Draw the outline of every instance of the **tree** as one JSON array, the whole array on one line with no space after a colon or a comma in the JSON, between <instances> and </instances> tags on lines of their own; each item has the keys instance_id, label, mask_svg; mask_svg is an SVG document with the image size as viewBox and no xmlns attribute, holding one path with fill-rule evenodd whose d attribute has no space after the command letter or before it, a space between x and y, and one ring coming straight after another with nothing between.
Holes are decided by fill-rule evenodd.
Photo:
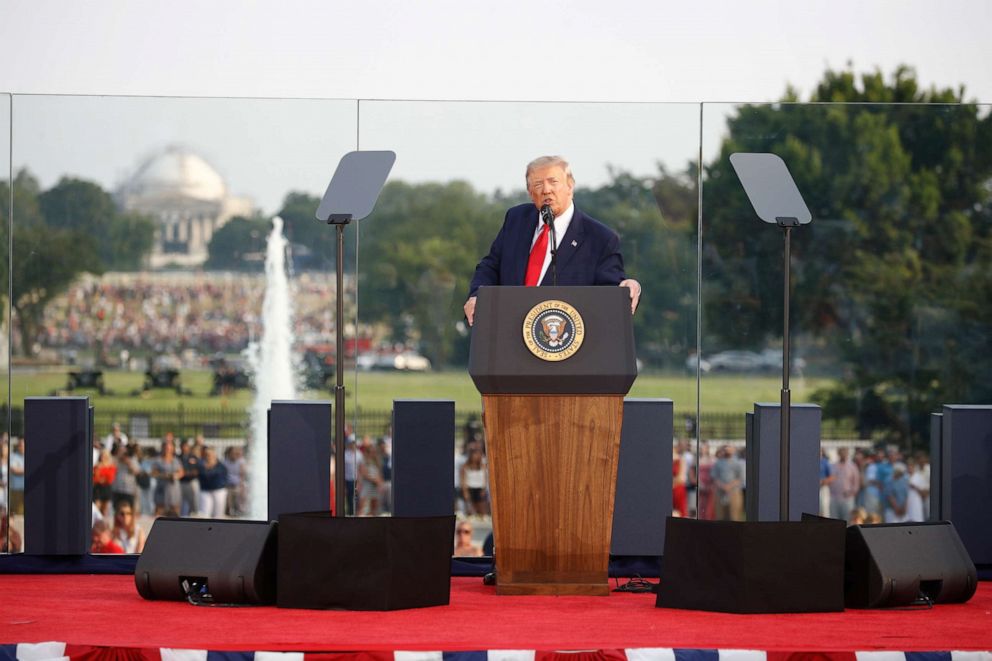
<instances>
[{"instance_id":1,"label":"tree","mask_svg":"<svg viewBox=\"0 0 992 661\"><path fill-rule=\"evenodd\" d=\"M46 223L38 202L40 196L38 182L23 169L13 179L14 213L13 261L9 270L12 286L11 306L14 320L17 325L21 351L26 355L31 354L44 310L50 301L66 289L81 271L100 271L100 262L92 250L80 249L80 232L61 227L51 227Z\"/></svg>"},{"instance_id":2,"label":"tree","mask_svg":"<svg viewBox=\"0 0 992 661\"><path fill-rule=\"evenodd\" d=\"M103 270L134 270L140 267L153 245L155 226L152 219L142 215L120 211L110 195L94 183L79 179L64 177L56 185L38 196L39 205L46 224L50 227L74 232L79 243L79 249L95 253Z\"/></svg>"},{"instance_id":3,"label":"tree","mask_svg":"<svg viewBox=\"0 0 992 661\"><path fill-rule=\"evenodd\" d=\"M363 319L389 323L395 341L418 340L423 353L438 367L449 364L456 339L456 326L462 318L462 307L475 265L497 232L505 211L463 182L411 184L393 180L385 186L370 223L361 227L362 254L369 261L360 263L360 308ZM463 362L467 354L454 359Z\"/></svg>"},{"instance_id":4,"label":"tree","mask_svg":"<svg viewBox=\"0 0 992 661\"><path fill-rule=\"evenodd\" d=\"M963 103L963 90L921 90L911 69L900 67L888 82L880 73L827 72L810 101L844 103L827 105L796 104L793 91L781 105L742 106L728 122L729 133L718 158L706 166L703 193L703 252L704 326L711 345L758 348L781 339L781 233L759 225L728 162L731 152L768 150L783 157L811 209L815 223L793 233L795 326L839 366L840 385L819 395L827 416L856 418L863 433L884 433L889 441L911 442L927 433L927 415L943 402L987 400L992 394L989 363L973 359L983 351L992 325L990 312L990 180L992 176L992 125L974 104Z\"/></svg>"},{"instance_id":5,"label":"tree","mask_svg":"<svg viewBox=\"0 0 992 661\"><path fill-rule=\"evenodd\" d=\"M203 268L210 270L248 270L259 271L263 270L266 238L271 229L270 221L259 216L248 218L238 216L231 219L213 234L208 247L208 258Z\"/></svg>"},{"instance_id":6,"label":"tree","mask_svg":"<svg viewBox=\"0 0 992 661\"><path fill-rule=\"evenodd\" d=\"M695 345L696 238L697 202L695 166L690 164L681 174L671 174L660 164L657 178L637 177L621 171L611 172L611 181L600 188L577 188L576 205L619 232L627 275L640 281L645 288L645 298L651 302L639 308L634 320L639 356L655 367L681 367L687 355Z\"/></svg>"}]
</instances>

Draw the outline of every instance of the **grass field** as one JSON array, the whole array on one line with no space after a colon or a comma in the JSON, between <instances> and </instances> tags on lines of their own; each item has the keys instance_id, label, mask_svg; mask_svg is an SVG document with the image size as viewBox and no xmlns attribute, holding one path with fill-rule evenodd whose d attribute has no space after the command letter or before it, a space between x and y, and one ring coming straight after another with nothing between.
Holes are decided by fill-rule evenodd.
<instances>
[{"instance_id":1,"label":"grass field","mask_svg":"<svg viewBox=\"0 0 992 661\"><path fill-rule=\"evenodd\" d=\"M130 405L148 411L172 409L181 403L186 408L207 408L244 409L251 404L252 392L240 390L227 397L211 396L212 374L209 370L184 370L181 374L182 386L190 394L179 395L173 390L158 389L140 393L144 378L143 373L108 371L103 375L107 394L101 395L94 390L81 390L71 393L65 390L69 368L29 372L13 370L10 381L11 404L16 408L20 408L24 397L57 394L88 394L98 410L102 406L115 410L126 410ZM444 371L423 373L377 372L346 373L345 384L349 409L357 404L364 411L391 410L393 399L453 399L458 411L480 411L481 398L466 371ZM704 413L741 413L752 410L752 402L773 402L779 400L780 381L777 375L722 375L704 375L701 385L702 409ZM629 397L672 398L678 411L691 412L696 408L696 380L691 376L652 374L642 374L637 378ZM794 378L791 383L793 403L807 402L812 391L831 384L831 379ZM332 391L323 390L301 393L301 399L333 399ZM0 385L0 397L6 401L8 385L4 380Z\"/></svg>"}]
</instances>

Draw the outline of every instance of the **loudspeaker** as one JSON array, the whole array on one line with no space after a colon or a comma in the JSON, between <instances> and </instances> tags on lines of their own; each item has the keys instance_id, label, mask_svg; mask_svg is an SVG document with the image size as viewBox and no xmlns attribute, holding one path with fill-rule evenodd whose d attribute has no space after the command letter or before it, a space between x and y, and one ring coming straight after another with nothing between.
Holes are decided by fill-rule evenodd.
<instances>
[{"instance_id":1,"label":"loudspeaker","mask_svg":"<svg viewBox=\"0 0 992 661\"><path fill-rule=\"evenodd\" d=\"M393 401L392 486L393 514L399 517L422 517L445 516L453 513L455 403L450 400L406 400L398 399Z\"/></svg>"},{"instance_id":2,"label":"loudspeaker","mask_svg":"<svg viewBox=\"0 0 992 661\"><path fill-rule=\"evenodd\" d=\"M24 550L31 555L84 555L90 550L93 500L92 408L87 397L25 397L24 418L25 429Z\"/></svg>"},{"instance_id":3,"label":"loudspeaker","mask_svg":"<svg viewBox=\"0 0 992 661\"><path fill-rule=\"evenodd\" d=\"M451 562L454 534L454 516L422 517L418 518L388 517L353 518L332 517L327 511L282 515L279 520L278 581L277 606L290 608L365 610L390 610L449 604Z\"/></svg>"},{"instance_id":4,"label":"loudspeaker","mask_svg":"<svg viewBox=\"0 0 992 661\"><path fill-rule=\"evenodd\" d=\"M817 519L794 522L736 522L668 518L664 556L656 606L736 613L827 612L843 610L845 522L839 520Z\"/></svg>"},{"instance_id":5,"label":"loudspeaker","mask_svg":"<svg viewBox=\"0 0 992 661\"><path fill-rule=\"evenodd\" d=\"M781 408L781 404L754 403L754 412L746 414L745 472L746 476L745 509L747 521L780 521ZM803 512L815 512L819 510L819 485L821 424L822 412L819 406L807 404L793 404L790 409L789 517L792 521L800 520Z\"/></svg>"},{"instance_id":6,"label":"loudspeaker","mask_svg":"<svg viewBox=\"0 0 992 661\"><path fill-rule=\"evenodd\" d=\"M847 531L845 567L845 606L853 608L870 608L907 605L929 601L935 603L965 602L975 593L977 586L976 569L953 525L946 522L861 525L850 526Z\"/></svg>"},{"instance_id":7,"label":"loudspeaker","mask_svg":"<svg viewBox=\"0 0 992 661\"><path fill-rule=\"evenodd\" d=\"M665 545L665 519L671 515L673 507L672 475L673 461L673 402L669 399L648 399L626 398L623 404L623 420L617 474L610 554L617 556L661 556Z\"/></svg>"},{"instance_id":8,"label":"loudspeaker","mask_svg":"<svg viewBox=\"0 0 992 661\"><path fill-rule=\"evenodd\" d=\"M268 520L277 520L280 514L330 508L331 491L330 478L332 423L332 407L329 401L278 401L273 401L268 412L268 452L267 459L268 481L267 488Z\"/></svg>"},{"instance_id":9,"label":"loudspeaker","mask_svg":"<svg viewBox=\"0 0 992 661\"><path fill-rule=\"evenodd\" d=\"M199 519L158 518L154 523L135 569L135 583L140 596L150 600L186 600L191 596L193 600L226 604L268 604L275 601L277 536L275 522Z\"/></svg>"}]
</instances>

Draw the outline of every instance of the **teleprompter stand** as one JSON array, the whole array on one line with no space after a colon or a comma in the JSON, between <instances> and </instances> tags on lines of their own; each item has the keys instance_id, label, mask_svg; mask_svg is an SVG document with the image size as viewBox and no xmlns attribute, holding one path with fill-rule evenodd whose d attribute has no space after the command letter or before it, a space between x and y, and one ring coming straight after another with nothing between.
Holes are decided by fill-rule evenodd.
<instances>
[{"instance_id":1,"label":"teleprompter stand","mask_svg":"<svg viewBox=\"0 0 992 661\"><path fill-rule=\"evenodd\" d=\"M729 158L757 215L766 223L774 224L783 230L784 246L783 277L784 283L783 334L783 358L781 398L779 519L783 521L790 521L789 502L791 395L789 384L791 367L790 348L790 309L791 233L792 229L812 222L811 214L783 160L776 155L768 153L734 153Z\"/></svg>"},{"instance_id":2,"label":"teleprompter stand","mask_svg":"<svg viewBox=\"0 0 992 661\"><path fill-rule=\"evenodd\" d=\"M344 229L350 223L367 217L372 211L382 188L395 161L395 153L391 151L352 151L342 157L321 201L316 212L316 218L335 226L337 243L336 268L336 342L335 373L336 377L334 410L335 420L335 496L334 511L337 516L345 516L345 484L344 475L345 455L345 388L343 378L344 342L343 327L344 311L343 307Z\"/></svg>"}]
</instances>

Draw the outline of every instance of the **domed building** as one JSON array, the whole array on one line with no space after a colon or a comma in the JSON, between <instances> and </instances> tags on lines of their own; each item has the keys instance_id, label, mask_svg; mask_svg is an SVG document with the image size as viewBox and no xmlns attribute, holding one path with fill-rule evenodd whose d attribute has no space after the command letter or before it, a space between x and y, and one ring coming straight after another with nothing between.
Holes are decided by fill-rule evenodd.
<instances>
[{"instance_id":1,"label":"domed building","mask_svg":"<svg viewBox=\"0 0 992 661\"><path fill-rule=\"evenodd\" d=\"M189 149L179 146L170 146L144 160L133 174L117 189L116 198L123 209L149 215L159 220L149 266L154 269L170 266L193 267L202 265L208 257L208 245L214 232L235 216L249 216L255 208L250 199L231 195L224 179L217 170L203 158Z\"/></svg>"}]
</instances>

